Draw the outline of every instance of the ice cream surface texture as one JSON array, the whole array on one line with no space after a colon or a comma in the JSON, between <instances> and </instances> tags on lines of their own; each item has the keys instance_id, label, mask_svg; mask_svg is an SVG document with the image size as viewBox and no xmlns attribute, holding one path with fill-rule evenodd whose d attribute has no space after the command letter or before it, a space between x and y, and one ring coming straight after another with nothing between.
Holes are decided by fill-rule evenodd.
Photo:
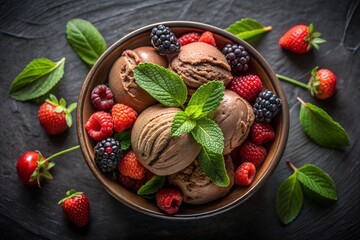
<instances>
[{"instance_id":1,"label":"ice cream surface texture","mask_svg":"<svg viewBox=\"0 0 360 240\"><path fill-rule=\"evenodd\" d=\"M196 142L190 134L185 134L179 137L171 137L171 126L173 118L177 112L182 111L178 108L172 107L168 107L158 104L146 109L139 115L132 129L131 136L132 149L143 166L155 174L162 176L170 175L182 170L194 161L201 150L201 146Z\"/></svg>"},{"instance_id":2,"label":"ice cream surface texture","mask_svg":"<svg viewBox=\"0 0 360 240\"><path fill-rule=\"evenodd\" d=\"M152 47L147 46L143 46L132 50L125 50L122 54L120 58L114 63L110 71L108 83L114 95L115 101L118 103L122 103L129 106L133 108L138 112L142 111L146 108L158 102L144 90L137 85L133 76L134 68L139 64L144 62L148 62L156 64L164 67L168 67L168 62L166 57L159 55L157 51Z\"/></svg>"}]
</instances>

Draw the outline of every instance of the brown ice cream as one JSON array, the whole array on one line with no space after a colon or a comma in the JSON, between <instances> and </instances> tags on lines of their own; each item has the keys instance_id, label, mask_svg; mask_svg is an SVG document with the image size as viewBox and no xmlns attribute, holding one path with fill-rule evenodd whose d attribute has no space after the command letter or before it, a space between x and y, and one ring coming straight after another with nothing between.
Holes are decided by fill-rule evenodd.
<instances>
[{"instance_id":1,"label":"brown ice cream","mask_svg":"<svg viewBox=\"0 0 360 240\"><path fill-rule=\"evenodd\" d=\"M132 50L127 50L123 52L121 56L113 65L110 71L109 75L109 79L108 83L114 95L115 101L118 103L122 103L129 106L133 108L138 112L142 111L147 107L152 105L158 102L144 90L137 85L133 76L134 68L139 64L143 62L148 62L167 67L168 63L167 58L158 54L156 50L152 47L147 46L143 46Z\"/></svg>"},{"instance_id":2,"label":"brown ice cream","mask_svg":"<svg viewBox=\"0 0 360 240\"><path fill-rule=\"evenodd\" d=\"M225 165L228 175L230 179L230 184L226 187L222 187L218 186L211 181L205 174L201 169L197 160L183 170L175 174L168 176L168 180L170 184L177 186L181 191L183 195L183 202L194 205L204 204L213 201L227 195L233 185L234 179L234 167L230 155L224 156L225 160Z\"/></svg>"},{"instance_id":3,"label":"brown ice cream","mask_svg":"<svg viewBox=\"0 0 360 240\"><path fill-rule=\"evenodd\" d=\"M249 134L250 128L254 121L254 115L252 106L244 99L234 92L229 90L225 90L224 97L219 106L212 116L213 120L218 124L222 131L224 136L224 147L223 154L228 154L235 148L241 145L248 135Z\"/></svg>"},{"instance_id":4,"label":"brown ice cream","mask_svg":"<svg viewBox=\"0 0 360 240\"><path fill-rule=\"evenodd\" d=\"M164 176L173 174L185 168L195 160L201 149L201 146L192 138L191 134L185 134L179 137L171 137L171 126L173 118L177 112L181 111L180 109L172 107L164 107L163 105L157 104L146 109L139 115L132 129L131 138L132 148L142 165L157 175Z\"/></svg>"},{"instance_id":5,"label":"brown ice cream","mask_svg":"<svg viewBox=\"0 0 360 240\"><path fill-rule=\"evenodd\" d=\"M188 87L190 95L201 85L210 81L215 80L223 81L225 86L231 81L232 77L231 72L230 73L231 68L223 54L215 47L209 44L201 42L195 42L182 46L179 54L170 63L169 68L180 76Z\"/></svg>"}]
</instances>

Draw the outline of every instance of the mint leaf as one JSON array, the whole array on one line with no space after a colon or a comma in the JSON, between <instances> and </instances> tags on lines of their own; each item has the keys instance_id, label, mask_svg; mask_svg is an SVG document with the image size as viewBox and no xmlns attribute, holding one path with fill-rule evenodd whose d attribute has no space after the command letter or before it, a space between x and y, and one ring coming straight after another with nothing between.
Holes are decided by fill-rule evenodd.
<instances>
[{"instance_id":1,"label":"mint leaf","mask_svg":"<svg viewBox=\"0 0 360 240\"><path fill-rule=\"evenodd\" d=\"M337 200L337 194L335 186L330 176L321 169L311 164L307 164L297 169L296 174L297 179L304 185L309 189L318 194L322 197L332 200Z\"/></svg>"},{"instance_id":2,"label":"mint leaf","mask_svg":"<svg viewBox=\"0 0 360 240\"><path fill-rule=\"evenodd\" d=\"M137 194L142 196L146 195L150 195L155 193L161 189L164 186L165 182L165 176L162 176L154 175L151 179L138 189Z\"/></svg>"},{"instance_id":3,"label":"mint leaf","mask_svg":"<svg viewBox=\"0 0 360 240\"><path fill-rule=\"evenodd\" d=\"M203 147L198 156L199 162L201 168L204 172L206 176L210 178L215 184L222 187L226 187L230 184L230 180L228 175L227 174L225 166L224 158L222 154L218 154L207 150L207 149Z\"/></svg>"},{"instance_id":4,"label":"mint leaf","mask_svg":"<svg viewBox=\"0 0 360 240\"><path fill-rule=\"evenodd\" d=\"M191 97L191 98L187 106L188 109L191 106L196 106L201 107L202 111L202 115L201 113L197 118L198 119L203 117L207 115L218 107L224 95L224 91L225 87L223 83L224 82L216 81L211 81L207 83L202 85L201 85Z\"/></svg>"},{"instance_id":5,"label":"mint leaf","mask_svg":"<svg viewBox=\"0 0 360 240\"><path fill-rule=\"evenodd\" d=\"M188 133L196 126L196 122L188 117L183 111L177 112L173 119L171 127L171 136L180 136L183 134Z\"/></svg>"},{"instance_id":6,"label":"mint leaf","mask_svg":"<svg viewBox=\"0 0 360 240\"><path fill-rule=\"evenodd\" d=\"M192 135L197 142L210 151L215 153L222 154L224 146L224 139L223 134L221 130L217 124L212 120L206 117L205 117L196 121L196 125L192 131L191 130Z\"/></svg>"},{"instance_id":7,"label":"mint leaf","mask_svg":"<svg viewBox=\"0 0 360 240\"><path fill-rule=\"evenodd\" d=\"M231 33L244 40L248 40L259 35L272 30L271 26L264 27L261 23L254 19L248 18L244 18L238 21L237 21L226 28L225 30Z\"/></svg>"},{"instance_id":8,"label":"mint leaf","mask_svg":"<svg viewBox=\"0 0 360 240\"><path fill-rule=\"evenodd\" d=\"M185 112L186 115L191 119L198 119L202 117L199 117L203 115L202 109L202 106L196 105L190 105L192 106L187 106L184 112Z\"/></svg>"},{"instance_id":9,"label":"mint leaf","mask_svg":"<svg viewBox=\"0 0 360 240\"><path fill-rule=\"evenodd\" d=\"M66 28L67 38L70 44L74 50L84 62L88 64L90 67L95 64L95 63L100 56L106 49L106 43L103 37L96 27L88 21L83 19L75 18L77 19L72 19L67 22Z\"/></svg>"},{"instance_id":10,"label":"mint leaf","mask_svg":"<svg viewBox=\"0 0 360 240\"><path fill-rule=\"evenodd\" d=\"M183 80L176 74L168 69L158 65L149 63L142 63L135 67L134 74L135 82L142 88L158 101L164 105L168 106L175 107L183 106L187 98L187 88Z\"/></svg>"},{"instance_id":11,"label":"mint leaf","mask_svg":"<svg viewBox=\"0 0 360 240\"><path fill-rule=\"evenodd\" d=\"M341 148L346 146L350 144L350 139L343 127L339 123L334 121L325 111L318 107L310 103L306 103L299 99L301 103L300 118L300 122L303 129L306 135L313 141L317 144L324 147L333 148Z\"/></svg>"},{"instance_id":12,"label":"mint leaf","mask_svg":"<svg viewBox=\"0 0 360 240\"><path fill-rule=\"evenodd\" d=\"M54 62L48 59L44 58L41 58L31 61L25 68L15 79L12 83L8 94L12 98L16 100L23 101L31 100L42 96L48 93L61 79L64 73L65 58L62 58L59 62Z\"/></svg>"},{"instance_id":13,"label":"mint leaf","mask_svg":"<svg viewBox=\"0 0 360 240\"><path fill-rule=\"evenodd\" d=\"M276 210L277 214L281 221L285 224L289 223L295 219L299 213L302 207L303 203L303 194L301 186L299 182L296 177L296 174L294 173L287 179L281 184L277 192L276 201Z\"/></svg>"},{"instance_id":14,"label":"mint leaf","mask_svg":"<svg viewBox=\"0 0 360 240\"><path fill-rule=\"evenodd\" d=\"M122 132L119 132L114 135L115 140L117 140L119 142L121 150L126 150L130 148L131 144L131 136L130 132L126 131Z\"/></svg>"}]
</instances>

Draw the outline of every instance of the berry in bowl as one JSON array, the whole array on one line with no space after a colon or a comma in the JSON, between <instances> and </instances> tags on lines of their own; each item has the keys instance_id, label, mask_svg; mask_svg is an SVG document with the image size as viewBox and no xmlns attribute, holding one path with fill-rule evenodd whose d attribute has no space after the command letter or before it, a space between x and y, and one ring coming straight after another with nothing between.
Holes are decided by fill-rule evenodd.
<instances>
[{"instance_id":1,"label":"berry in bowl","mask_svg":"<svg viewBox=\"0 0 360 240\"><path fill-rule=\"evenodd\" d=\"M281 158L286 145L289 127L289 114L285 95L277 78L267 62L253 47L230 33L216 27L202 23L185 21L174 21L148 25L125 36L112 45L97 61L86 77L78 99L77 118L77 133L82 152L88 167L103 187L118 200L129 207L145 214L166 219L196 219L221 213L241 204L257 191L272 174Z\"/></svg>"}]
</instances>

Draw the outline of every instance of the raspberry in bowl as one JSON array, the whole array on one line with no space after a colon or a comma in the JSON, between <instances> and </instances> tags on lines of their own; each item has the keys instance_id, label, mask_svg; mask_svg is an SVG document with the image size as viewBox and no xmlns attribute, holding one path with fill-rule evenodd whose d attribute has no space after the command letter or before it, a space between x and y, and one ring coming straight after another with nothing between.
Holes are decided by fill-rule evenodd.
<instances>
[{"instance_id":1,"label":"raspberry in bowl","mask_svg":"<svg viewBox=\"0 0 360 240\"><path fill-rule=\"evenodd\" d=\"M203 23L184 21L174 21L152 24L136 30L117 41L99 58L86 77L79 96L77 112L77 133L82 152L88 167L102 186L114 197L127 206L144 214L167 219L196 219L221 213L241 204L259 189L274 171L285 149L289 127L289 113L285 95L278 80L268 63L252 46L226 31Z\"/></svg>"}]
</instances>

